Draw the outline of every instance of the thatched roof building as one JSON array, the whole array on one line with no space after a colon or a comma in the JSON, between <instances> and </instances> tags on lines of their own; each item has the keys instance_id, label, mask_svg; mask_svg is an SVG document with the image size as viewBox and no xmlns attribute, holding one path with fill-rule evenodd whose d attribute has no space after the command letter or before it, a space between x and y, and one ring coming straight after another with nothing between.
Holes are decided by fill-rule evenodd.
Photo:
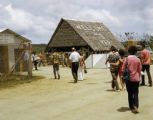
<instances>
[{"instance_id":1,"label":"thatched roof building","mask_svg":"<svg viewBox=\"0 0 153 120\"><path fill-rule=\"evenodd\" d=\"M114 46L117 48L123 48L123 46L116 38L111 32L103 23L95 22L90 22L78 21L61 19L61 20L58 25L49 42L46 48L46 52L55 49L59 51L70 51L71 47L75 47L78 49L85 48L89 50L90 51L97 51L104 52L109 50L110 46Z\"/></svg>"}]
</instances>

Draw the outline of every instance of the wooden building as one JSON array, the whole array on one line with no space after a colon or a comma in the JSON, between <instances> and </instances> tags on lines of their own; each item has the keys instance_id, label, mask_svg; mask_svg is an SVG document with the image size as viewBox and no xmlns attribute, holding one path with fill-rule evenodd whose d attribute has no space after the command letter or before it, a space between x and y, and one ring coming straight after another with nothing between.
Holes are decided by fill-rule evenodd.
<instances>
[{"instance_id":1,"label":"wooden building","mask_svg":"<svg viewBox=\"0 0 153 120\"><path fill-rule=\"evenodd\" d=\"M7 73L11 71L12 71L14 65L15 72L16 71L24 71L26 68L23 57L23 52L24 52L26 48L24 47L29 43L31 43L31 41L15 32L9 29L6 29L0 32L0 73ZM22 55L22 59L21 57Z\"/></svg>"},{"instance_id":2,"label":"wooden building","mask_svg":"<svg viewBox=\"0 0 153 120\"><path fill-rule=\"evenodd\" d=\"M72 46L73 47L76 47L77 50L83 49L85 51L92 52L103 53L108 52L109 49L112 45L119 49L122 48L123 48L123 46L116 38L111 32L103 23L95 22L88 22L71 20L61 19L61 20L58 25L49 42L47 46L45 51L48 52L49 52L55 49L59 51L71 51Z\"/></svg>"}]
</instances>

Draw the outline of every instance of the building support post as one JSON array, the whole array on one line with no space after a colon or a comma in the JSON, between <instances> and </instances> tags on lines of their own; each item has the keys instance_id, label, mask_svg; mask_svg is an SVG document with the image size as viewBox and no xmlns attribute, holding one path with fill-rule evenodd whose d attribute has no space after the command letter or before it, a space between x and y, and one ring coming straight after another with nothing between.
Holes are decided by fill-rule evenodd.
<instances>
[{"instance_id":1,"label":"building support post","mask_svg":"<svg viewBox=\"0 0 153 120\"><path fill-rule=\"evenodd\" d=\"M29 56L28 61L28 75L29 79L32 79L32 68L31 55L31 43L28 43L28 52Z\"/></svg>"}]
</instances>

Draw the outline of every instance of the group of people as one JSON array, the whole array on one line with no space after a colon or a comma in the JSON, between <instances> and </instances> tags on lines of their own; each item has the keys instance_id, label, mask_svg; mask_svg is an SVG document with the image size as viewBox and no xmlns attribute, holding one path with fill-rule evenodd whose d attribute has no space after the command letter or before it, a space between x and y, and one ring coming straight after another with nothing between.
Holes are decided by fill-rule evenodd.
<instances>
[{"instance_id":1,"label":"group of people","mask_svg":"<svg viewBox=\"0 0 153 120\"><path fill-rule=\"evenodd\" d=\"M127 90L128 96L128 101L130 110L134 113L139 113L138 109L139 107L139 96L138 98L139 90L139 86L141 85L145 85L145 78L144 74L145 70L146 70L148 77L148 83L151 88L152 86L152 80L150 72L151 57L150 52L146 49L145 48L145 44L141 44L141 50L138 56L137 53L137 47L135 46L130 46L128 49L128 54L126 54L126 51L122 49L119 50L119 51L113 46L111 46L109 55L107 60L106 61L106 65L108 61L110 64L110 72L112 76L112 89L116 91L119 91L125 89L125 85ZM124 78L124 74L123 74L126 68L128 68L129 72L129 80L125 80ZM119 75L121 86L122 87L120 90L119 84L117 80L118 75Z\"/></svg>"},{"instance_id":2,"label":"group of people","mask_svg":"<svg viewBox=\"0 0 153 120\"><path fill-rule=\"evenodd\" d=\"M71 65L71 69L74 80L74 83L77 83L78 80L83 80L84 78L84 69L86 69L85 61L84 58L83 53L81 53L79 54L74 47L73 49L72 47L72 52L69 57L69 58Z\"/></svg>"},{"instance_id":3,"label":"group of people","mask_svg":"<svg viewBox=\"0 0 153 120\"><path fill-rule=\"evenodd\" d=\"M138 51L137 46L131 46L126 50L122 49L118 50L113 46L110 47L110 52L108 55L108 57L105 64L107 64L109 61L110 67L110 71L112 78L111 86L114 91L119 91L127 89L128 97L128 101L130 110L134 113L139 113L138 109L139 107L139 96L138 98L139 90L139 86L143 86L146 84L145 81L145 76L144 72L146 71L148 78L148 83L151 88L152 86L152 78L150 72L151 57L150 52L146 49L145 48L145 44L141 44L141 49L137 55ZM80 53L76 51L76 50L73 46L72 51L68 58L70 64L71 72L72 70L72 75L74 79L74 83L77 83L79 79L80 80L83 80L84 78L84 73L86 69L86 67L83 53L81 51ZM60 63L60 55L57 53L59 52L54 51L51 57L51 61L53 66L53 70L54 78L56 79L60 79L59 67ZM130 76L129 75L129 80L124 79L124 74L123 74L126 69L127 68L128 68ZM119 75L120 81L120 86L118 81L117 79ZM35 65L36 65L35 61L34 64ZM121 85L121 89L120 87Z\"/></svg>"},{"instance_id":4,"label":"group of people","mask_svg":"<svg viewBox=\"0 0 153 120\"><path fill-rule=\"evenodd\" d=\"M69 57L70 65L72 73L72 75L74 79L74 83L77 83L78 80L83 80L84 78L84 70L86 67L84 58L83 53L80 52L79 54L73 46L72 51L72 52ZM55 50L52 55L51 59L53 66L53 71L55 80L56 79L60 79L59 69L60 57L60 56Z\"/></svg>"}]
</instances>

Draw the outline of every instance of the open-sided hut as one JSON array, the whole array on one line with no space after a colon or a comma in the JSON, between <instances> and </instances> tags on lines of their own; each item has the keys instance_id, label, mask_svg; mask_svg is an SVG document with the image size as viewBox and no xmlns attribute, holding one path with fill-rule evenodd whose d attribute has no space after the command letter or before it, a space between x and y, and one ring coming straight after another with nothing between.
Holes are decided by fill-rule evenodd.
<instances>
[{"instance_id":1,"label":"open-sided hut","mask_svg":"<svg viewBox=\"0 0 153 120\"><path fill-rule=\"evenodd\" d=\"M11 71L12 71L14 65L15 72L16 71L24 71L25 68L26 70L26 68L23 58L21 58L21 56L22 54L25 49L25 45L29 43L31 43L31 41L15 32L9 29L5 29L0 32L0 73L7 73Z\"/></svg>"},{"instance_id":2,"label":"open-sided hut","mask_svg":"<svg viewBox=\"0 0 153 120\"><path fill-rule=\"evenodd\" d=\"M103 53L107 52L112 45L119 49L119 48L123 48L123 46L116 38L111 32L103 23L95 22L88 22L71 20L61 19L61 20L58 25L49 42L47 46L45 51L47 52L51 51L55 49L59 51L70 51L72 47L76 47L77 51L78 49L82 49L90 53L93 52L98 52Z\"/></svg>"}]
</instances>

